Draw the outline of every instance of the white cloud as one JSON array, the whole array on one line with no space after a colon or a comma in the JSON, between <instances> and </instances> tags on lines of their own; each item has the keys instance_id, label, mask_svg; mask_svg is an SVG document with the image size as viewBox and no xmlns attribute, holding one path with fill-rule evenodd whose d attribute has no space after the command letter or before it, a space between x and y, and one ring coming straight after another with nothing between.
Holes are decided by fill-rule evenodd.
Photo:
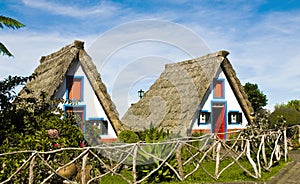
<instances>
[{"instance_id":1,"label":"white cloud","mask_svg":"<svg viewBox=\"0 0 300 184\"><path fill-rule=\"evenodd\" d=\"M163 70L165 64L201 56L210 52L209 48L206 45L196 34L189 29L178 24L170 22L157 20L145 20L124 24L108 31L100 37L88 48L88 52L92 57L97 66L103 80L107 86L121 116L125 113L131 103L134 103L138 100L137 95L137 90L141 88L146 91L158 77Z\"/></svg>"},{"instance_id":2,"label":"white cloud","mask_svg":"<svg viewBox=\"0 0 300 184\"><path fill-rule=\"evenodd\" d=\"M8 33L4 32L6 33L2 33L3 38L1 38L1 42L5 44L14 55L14 58L10 57L2 56L0 59L0 66L1 70L0 77L1 79L5 78L9 75L13 75L28 76L33 73L34 69L38 66L40 58L45 55L50 54L58 50L64 46L70 44L75 40L71 37L64 37L59 35L55 33L47 34L48 35L35 33L25 32L18 32L18 34L12 32ZM91 37L86 37L81 40L89 41L95 38Z\"/></svg>"},{"instance_id":3,"label":"white cloud","mask_svg":"<svg viewBox=\"0 0 300 184\"><path fill-rule=\"evenodd\" d=\"M100 1L99 5L88 7L84 7L73 4L64 5L57 3L49 1L39 0L23 0L23 3L27 6L34 8L36 8L42 10L46 10L53 14L63 15L78 18L83 18L88 16L92 16L109 17L113 15L119 9L118 6L112 4L105 1Z\"/></svg>"}]
</instances>

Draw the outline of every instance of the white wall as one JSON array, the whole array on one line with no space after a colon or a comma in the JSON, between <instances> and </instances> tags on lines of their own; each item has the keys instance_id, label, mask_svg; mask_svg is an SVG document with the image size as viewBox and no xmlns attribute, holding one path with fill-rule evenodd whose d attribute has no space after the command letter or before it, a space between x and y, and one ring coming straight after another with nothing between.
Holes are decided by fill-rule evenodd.
<instances>
[{"instance_id":1,"label":"white wall","mask_svg":"<svg viewBox=\"0 0 300 184\"><path fill-rule=\"evenodd\" d=\"M82 76L84 77L83 88L84 86L83 95L83 101L81 102L77 102L79 103L75 105L85 105L85 109L86 113L85 115L87 121L90 118L103 118L108 121L108 135L101 135L101 138L117 138L117 136L103 108L98 100L96 95L90 83L85 75L85 74L81 67L79 62L74 62L74 63L70 68L67 74L67 75ZM61 98L66 99L66 77L64 81L62 84L59 88L55 96L58 98ZM63 104L58 105L62 108L63 108Z\"/></svg>"},{"instance_id":2,"label":"white wall","mask_svg":"<svg viewBox=\"0 0 300 184\"><path fill-rule=\"evenodd\" d=\"M234 124L228 125L228 123L227 124L227 130L230 129L238 129L245 128L248 123L248 122L236 98L232 89L229 84L227 79L221 68L219 68L217 73L216 78L221 79L225 79L225 99L220 100L222 101L226 101L226 115L227 121L225 122L228 122L228 114L229 111L238 111L243 113L242 116L242 124ZM212 85L211 83L210 88L205 96L206 96L205 100L199 107L200 110L206 110L211 113L211 104L214 99L213 98L213 83ZM211 129L211 124L201 124L199 127L197 123L197 117L192 123L192 129Z\"/></svg>"}]
</instances>

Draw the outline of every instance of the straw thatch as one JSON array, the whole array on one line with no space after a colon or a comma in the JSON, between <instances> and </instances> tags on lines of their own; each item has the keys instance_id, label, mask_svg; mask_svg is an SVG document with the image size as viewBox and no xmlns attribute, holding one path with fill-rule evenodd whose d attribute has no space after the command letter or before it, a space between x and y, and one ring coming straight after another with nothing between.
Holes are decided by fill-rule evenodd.
<instances>
[{"instance_id":1,"label":"straw thatch","mask_svg":"<svg viewBox=\"0 0 300 184\"><path fill-rule=\"evenodd\" d=\"M250 113L252 112L252 108L240 82L236 76L235 72L226 56L230 53L226 51L221 51L198 58L166 65L165 70L145 94L144 97L130 107L121 120L124 125L138 131L149 128L150 125L184 135L190 134L191 123L196 118L196 114L199 106L205 97L205 94L210 90L211 84L220 67L222 68L247 119L250 123L251 119Z\"/></svg>"},{"instance_id":2,"label":"straw thatch","mask_svg":"<svg viewBox=\"0 0 300 184\"><path fill-rule=\"evenodd\" d=\"M106 87L103 83L95 65L94 64L91 58L84 49L84 42L79 41L75 41L69 45L64 47L58 51L47 56L43 56L40 60L40 64L35 70L33 74L37 76L32 80L27 82L27 83L23 90L20 91L19 96L25 98L30 97L34 97L38 98L42 93L46 93L48 99L55 98L55 94L57 93L59 87L65 79L67 73L70 68L75 62L79 62L97 97L114 128L117 133L123 129L123 126L119 120L117 110L108 93ZM31 91L31 93L26 93L27 89Z\"/></svg>"}]
</instances>

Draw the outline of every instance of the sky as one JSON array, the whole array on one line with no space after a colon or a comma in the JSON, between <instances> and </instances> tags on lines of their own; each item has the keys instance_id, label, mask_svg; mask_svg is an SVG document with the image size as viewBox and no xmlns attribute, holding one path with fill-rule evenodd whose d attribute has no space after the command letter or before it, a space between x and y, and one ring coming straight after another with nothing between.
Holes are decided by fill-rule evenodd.
<instances>
[{"instance_id":1,"label":"sky","mask_svg":"<svg viewBox=\"0 0 300 184\"><path fill-rule=\"evenodd\" d=\"M295 99L300 99L300 5L300 1L294 0L238 0L232 1L210 0L167 0L163 1L153 0L144 1L54 0L0 0L0 6L1 14L18 20L27 26L18 30L2 29L0 39L15 56L9 58L5 56L0 56L0 80L10 75L29 76L39 64L39 60L42 56L50 54L71 43L75 40L81 40L85 42L85 48L95 63L121 116L124 114L130 104L136 102L139 98L137 93L139 89L147 90L163 70L165 64L201 56L213 52L221 50L226 50L230 52L228 57L232 64L242 84L248 82L258 84L260 90L267 95L268 101L267 109L272 110L275 104L282 103Z\"/></svg>"}]
</instances>

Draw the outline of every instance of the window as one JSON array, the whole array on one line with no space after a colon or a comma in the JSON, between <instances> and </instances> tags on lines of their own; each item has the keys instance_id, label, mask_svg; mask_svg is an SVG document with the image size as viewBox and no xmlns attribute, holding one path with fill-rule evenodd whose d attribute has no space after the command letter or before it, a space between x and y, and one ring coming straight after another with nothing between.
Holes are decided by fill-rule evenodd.
<instances>
[{"instance_id":1,"label":"window","mask_svg":"<svg viewBox=\"0 0 300 184\"><path fill-rule=\"evenodd\" d=\"M198 113L198 126L200 126L202 124L209 124L210 122L210 112L204 110L200 110Z\"/></svg>"},{"instance_id":2,"label":"window","mask_svg":"<svg viewBox=\"0 0 300 184\"><path fill-rule=\"evenodd\" d=\"M225 91L224 88L224 80L222 79L214 79L214 98L225 98L224 91Z\"/></svg>"},{"instance_id":3,"label":"window","mask_svg":"<svg viewBox=\"0 0 300 184\"><path fill-rule=\"evenodd\" d=\"M228 113L228 123L231 124L242 124L242 113L241 113L237 111L232 111Z\"/></svg>"},{"instance_id":4,"label":"window","mask_svg":"<svg viewBox=\"0 0 300 184\"><path fill-rule=\"evenodd\" d=\"M68 100L72 100L83 101L83 77L79 77L69 76L67 78L67 98Z\"/></svg>"},{"instance_id":5,"label":"window","mask_svg":"<svg viewBox=\"0 0 300 184\"><path fill-rule=\"evenodd\" d=\"M65 106L65 111L66 113L70 113L75 116L77 122L79 127L84 131L85 129L84 123L85 119L85 107L83 106Z\"/></svg>"},{"instance_id":6,"label":"window","mask_svg":"<svg viewBox=\"0 0 300 184\"><path fill-rule=\"evenodd\" d=\"M89 119L88 121L89 125L94 126L92 127L97 127L100 131L100 135L108 135L108 121L101 118L98 119L98 118L94 119Z\"/></svg>"}]
</instances>

